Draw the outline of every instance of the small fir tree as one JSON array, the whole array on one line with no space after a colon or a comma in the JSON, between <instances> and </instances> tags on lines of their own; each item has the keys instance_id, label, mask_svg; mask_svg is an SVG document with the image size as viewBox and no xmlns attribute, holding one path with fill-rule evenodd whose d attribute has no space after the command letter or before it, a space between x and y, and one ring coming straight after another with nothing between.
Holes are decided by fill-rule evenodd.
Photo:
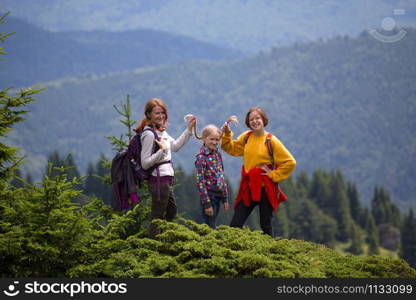
<instances>
[{"instance_id":1,"label":"small fir tree","mask_svg":"<svg viewBox=\"0 0 416 300\"><path fill-rule=\"evenodd\" d=\"M416 268L416 219L414 216L413 210L410 210L408 214L404 219L402 228L401 247L400 256L409 263L412 267Z\"/></svg>"}]
</instances>

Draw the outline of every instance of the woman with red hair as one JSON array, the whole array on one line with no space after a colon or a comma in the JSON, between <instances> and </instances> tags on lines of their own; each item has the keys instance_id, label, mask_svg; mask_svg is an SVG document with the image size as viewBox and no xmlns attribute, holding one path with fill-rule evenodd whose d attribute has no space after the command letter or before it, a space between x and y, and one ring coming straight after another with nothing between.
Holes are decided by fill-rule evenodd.
<instances>
[{"instance_id":1,"label":"woman with red hair","mask_svg":"<svg viewBox=\"0 0 416 300\"><path fill-rule=\"evenodd\" d=\"M175 140L166 132L168 116L168 110L166 105L160 98L152 98L146 103L144 111L144 117L136 127L136 131L144 131L141 135L141 142L142 146L141 155L141 164L144 169L154 168L148 182L148 189L152 197L151 214L151 220L156 219L164 219L170 221L176 216L177 210L176 202L173 190L174 169L171 160L171 152L177 152L187 143L192 135L191 129L195 126L195 118L191 119L188 123L187 127L179 137ZM155 238L158 233L158 229L154 224L150 224L149 229L149 237ZM154 131L156 132L158 138L155 138ZM153 130L146 130L148 128Z\"/></svg>"}]
</instances>

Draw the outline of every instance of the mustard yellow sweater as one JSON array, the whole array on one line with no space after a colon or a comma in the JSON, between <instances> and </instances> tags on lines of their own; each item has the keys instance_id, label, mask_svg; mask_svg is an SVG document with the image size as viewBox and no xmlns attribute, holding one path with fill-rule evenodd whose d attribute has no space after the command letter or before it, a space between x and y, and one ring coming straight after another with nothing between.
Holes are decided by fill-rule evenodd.
<instances>
[{"instance_id":1,"label":"mustard yellow sweater","mask_svg":"<svg viewBox=\"0 0 416 300\"><path fill-rule=\"evenodd\" d=\"M243 156L243 163L245 171L248 172L253 168L272 163L270 157L265 141L268 133L266 133L262 136L258 137L254 133L250 135L246 144L244 144L244 137L247 135L248 131L246 131L235 140L232 139L233 132L223 134L221 142L221 147L224 151L233 156ZM289 151L285 147L275 136L272 136L271 141L273 152L274 162L279 168L270 172L269 176L273 182L280 182L288 178L294 170L296 165L296 161Z\"/></svg>"}]
</instances>

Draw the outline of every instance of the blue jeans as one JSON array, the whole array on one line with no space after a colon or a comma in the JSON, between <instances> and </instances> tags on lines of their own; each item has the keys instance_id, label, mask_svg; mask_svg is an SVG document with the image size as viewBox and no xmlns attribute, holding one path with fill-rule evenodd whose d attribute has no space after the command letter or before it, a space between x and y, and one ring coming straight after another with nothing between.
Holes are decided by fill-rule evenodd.
<instances>
[{"instance_id":1,"label":"blue jeans","mask_svg":"<svg viewBox=\"0 0 416 300\"><path fill-rule=\"evenodd\" d=\"M216 222L220 208L221 203L224 201L224 198L218 195L212 194L213 193L208 193L214 213L211 217L205 214L205 210L202 206L202 215L205 222L208 226L214 229L216 228Z\"/></svg>"}]
</instances>

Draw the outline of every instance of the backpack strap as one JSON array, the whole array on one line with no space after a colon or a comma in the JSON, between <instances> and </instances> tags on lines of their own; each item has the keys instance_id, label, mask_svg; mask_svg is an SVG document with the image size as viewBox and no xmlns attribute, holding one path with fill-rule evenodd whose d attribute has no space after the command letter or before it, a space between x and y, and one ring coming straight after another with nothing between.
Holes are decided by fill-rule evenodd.
<instances>
[{"instance_id":1,"label":"backpack strap","mask_svg":"<svg viewBox=\"0 0 416 300\"><path fill-rule=\"evenodd\" d=\"M268 149L269 155L272 163L273 169L275 168L275 164L273 154L273 150L271 141L272 135L273 134L269 133L266 138L266 139L265 143Z\"/></svg>"},{"instance_id":2,"label":"backpack strap","mask_svg":"<svg viewBox=\"0 0 416 300\"><path fill-rule=\"evenodd\" d=\"M253 132L254 131L250 131L245 135L244 140L244 145L247 144L248 140L248 139Z\"/></svg>"},{"instance_id":3,"label":"backpack strap","mask_svg":"<svg viewBox=\"0 0 416 300\"><path fill-rule=\"evenodd\" d=\"M154 134L154 138L158 141L160 141L160 138L156 132L152 127L145 127L142 132L142 133L146 131L150 131ZM155 153L157 150L158 146L155 142L154 144L153 151L151 152Z\"/></svg>"},{"instance_id":4,"label":"backpack strap","mask_svg":"<svg viewBox=\"0 0 416 300\"><path fill-rule=\"evenodd\" d=\"M156 132L152 127L148 126L147 126L143 129L143 133L145 131L151 131L154 135L156 139L160 139L159 138Z\"/></svg>"},{"instance_id":5,"label":"backpack strap","mask_svg":"<svg viewBox=\"0 0 416 300\"><path fill-rule=\"evenodd\" d=\"M157 177L156 175L157 181L157 196L158 202L160 199L160 173L159 166L163 165L164 164L171 164L173 169L173 164L171 160L167 160L169 161L164 161L156 164L152 167L154 171L154 169L156 169ZM143 130L143 132L147 130L151 131L153 133L156 140L160 141L160 138L156 132L155 129L149 126L150 127L145 127ZM158 150L159 146L155 143L154 142L154 147L152 152L154 153Z\"/></svg>"},{"instance_id":6,"label":"backpack strap","mask_svg":"<svg viewBox=\"0 0 416 300\"><path fill-rule=\"evenodd\" d=\"M273 135L271 133L267 133L269 134L266 136L265 144L268 150L269 154L272 164L273 168L275 168L275 164L273 154L273 149L271 141ZM245 135L244 140L244 144L247 144L249 138L253 132L254 131L250 131Z\"/></svg>"}]
</instances>

